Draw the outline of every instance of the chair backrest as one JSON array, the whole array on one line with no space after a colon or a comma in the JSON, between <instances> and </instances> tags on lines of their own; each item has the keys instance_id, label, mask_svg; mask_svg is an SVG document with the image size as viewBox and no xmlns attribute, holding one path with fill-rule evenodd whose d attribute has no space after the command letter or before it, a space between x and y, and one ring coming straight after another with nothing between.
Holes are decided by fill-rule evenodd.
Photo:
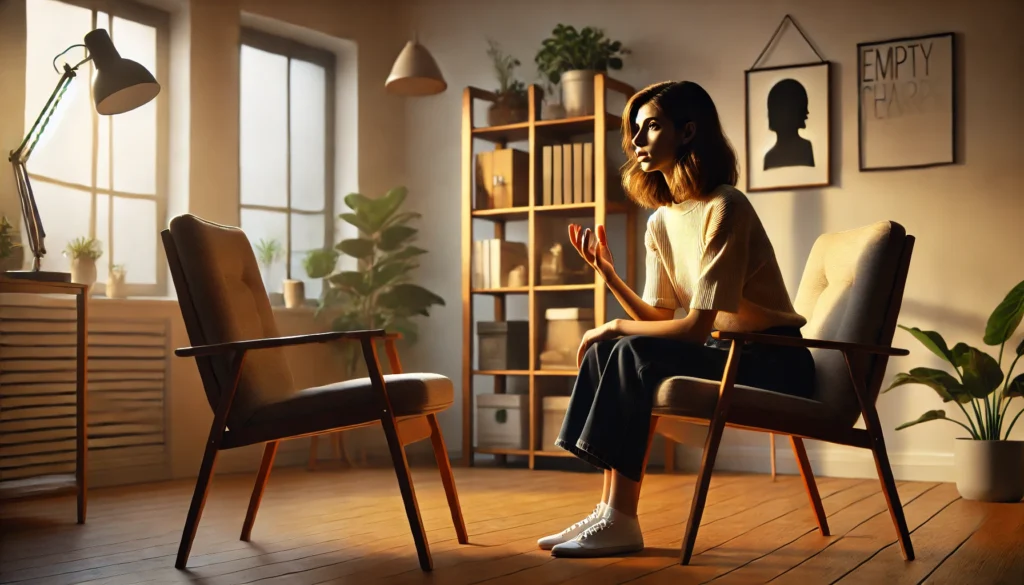
<instances>
[{"instance_id":1,"label":"chair backrest","mask_svg":"<svg viewBox=\"0 0 1024 585\"><path fill-rule=\"evenodd\" d=\"M808 321L802 330L803 337L867 344L891 345L901 304L914 240L899 223L881 221L863 227L820 236L812 247L793 306ZM842 353L834 350L813 349L818 384L813 398L828 405L840 419L853 426L861 412ZM888 359L884 356L876 356L864 361L859 375L872 401L876 399Z\"/></svg>"},{"instance_id":2,"label":"chair backrest","mask_svg":"<svg viewBox=\"0 0 1024 585\"><path fill-rule=\"evenodd\" d=\"M252 247L241 229L215 224L186 213L172 219L169 227L161 235L187 333L192 346L279 336L275 320ZM229 426L240 427L259 407L281 400L296 391L283 348L256 350L246 357L228 419ZM206 394L212 409L216 410L220 397L235 381L229 373L231 356L196 358Z\"/></svg>"}]
</instances>

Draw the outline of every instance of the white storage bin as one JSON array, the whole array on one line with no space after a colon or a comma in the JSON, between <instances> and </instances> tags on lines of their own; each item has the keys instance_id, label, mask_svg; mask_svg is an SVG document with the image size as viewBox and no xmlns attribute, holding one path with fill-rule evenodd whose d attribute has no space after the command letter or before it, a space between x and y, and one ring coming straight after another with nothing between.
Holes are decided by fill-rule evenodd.
<instances>
[{"instance_id":1,"label":"white storage bin","mask_svg":"<svg viewBox=\"0 0 1024 585\"><path fill-rule=\"evenodd\" d=\"M522 394L482 394L476 396L476 420L477 448L485 449L489 448L528 449L529 416L528 395Z\"/></svg>"},{"instance_id":2,"label":"white storage bin","mask_svg":"<svg viewBox=\"0 0 1024 585\"><path fill-rule=\"evenodd\" d=\"M548 451L557 451L561 449L554 444L561 429L566 411L569 403L570 396L545 396L542 401L543 417L541 450Z\"/></svg>"}]
</instances>

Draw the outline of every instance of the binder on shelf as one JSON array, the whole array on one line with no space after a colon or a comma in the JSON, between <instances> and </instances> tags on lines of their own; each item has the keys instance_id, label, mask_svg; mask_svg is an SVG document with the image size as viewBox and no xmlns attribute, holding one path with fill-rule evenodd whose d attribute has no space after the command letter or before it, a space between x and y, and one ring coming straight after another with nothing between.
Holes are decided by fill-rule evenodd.
<instances>
[{"instance_id":1,"label":"binder on shelf","mask_svg":"<svg viewBox=\"0 0 1024 585\"><path fill-rule=\"evenodd\" d=\"M510 148L503 148L492 151L479 152L476 156L475 209L496 209L529 205L529 152Z\"/></svg>"},{"instance_id":2,"label":"binder on shelf","mask_svg":"<svg viewBox=\"0 0 1024 585\"><path fill-rule=\"evenodd\" d=\"M552 205L552 199L553 195L552 186L552 181L553 145L542 146L542 205L547 206Z\"/></svg>"},{"instance_id":3,"label":"binder on shelf","mask_svg":"<svg viewBox=\"0 0 1024 585\"><path fill-rule=\"evenodd\" d=\"M563 202L563 149L562 145L552 145L552 205L561 205Z\"/></svg>"}]
</instances>

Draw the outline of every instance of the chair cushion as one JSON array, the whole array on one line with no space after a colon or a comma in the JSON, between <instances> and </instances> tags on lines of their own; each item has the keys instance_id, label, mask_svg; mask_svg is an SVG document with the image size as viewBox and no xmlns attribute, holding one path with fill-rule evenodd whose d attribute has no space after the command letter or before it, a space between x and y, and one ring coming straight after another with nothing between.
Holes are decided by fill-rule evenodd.
<instances>
[{"instance_id":1,"label":"chair cushion","mask_svg":"<svg viewBox=\"0 0 1024 585\"><path fill-rule=\"evenodd\" d=\"M381 411L377 397L369 379L365 377L301 390L280 401L267 404L257 410L243 426L232 430L233 443L240 441L244 444L281 437L313 433L341 427L362 425L380 420ZM447 409L454 402L454 389L451 380L441 375L424 373L384 375L386 390L396 417L430 414Z\"/></svg>"},{"instance_id":2,"label":"chair cushion","mask_svg":"<svg viewBox=\"0 0 1024 585\"><path fill-rule=\"evenodd\" d=\"M756 426L778 424L780 432L788 429L799 434L801 428L806 426L802 421L813 421L813 426L827 427L840 423L841 418L825 403L750 386L736 384L734 388L728 415L729 420L744 425ZM682 376L667 378L659 385L654 402L653 415L669 415L697 421L706 421L712 417L718 400L720 382L711 380ZM786 423L793 420L792 426Z\"/></svg>"}]
</instances>

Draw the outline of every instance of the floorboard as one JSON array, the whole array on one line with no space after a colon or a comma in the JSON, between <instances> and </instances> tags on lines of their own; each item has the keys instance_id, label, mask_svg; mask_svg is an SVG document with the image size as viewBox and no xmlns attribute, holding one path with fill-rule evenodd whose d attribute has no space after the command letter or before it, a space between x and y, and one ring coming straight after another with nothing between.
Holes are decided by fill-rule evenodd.
<instances>
[{"instance_id":1,"label":"floorboard","mask_svg":"<svg viewBox=\"0 0 1024 585\"><path fill-rule=\"evenodd\" d=\"M799 476L715 473L690 566L679 565L679 552L695 478L693 474L652 474L646 477L638 513L647 547L640 554L596 559L556 559L536 547L537 538L560 530L591 512L599 497L601 476L589 473L479 467L454 469L471 544L459 546L436 468L415 468L412 475L435 566L431 573L421 572L392 469L278 469L272 474L249 543L238 540L255 474L217 476L213 484L186 571L172 567L193 485L191 481L178 481L91 490L89 523L75 525L73 497L12 503L0 507L0 583L63 585L100 582L107 585L200 583L207 585L419 584L574 585L729 583L958 583L1024 583L1024 504L990 504L962 500L951 483L903 482L897 483L918 558L912 562L903 561L877 479L818 478L818 483L831 531L829 538L820 535Z\"/></svg>"}]
</instances>

